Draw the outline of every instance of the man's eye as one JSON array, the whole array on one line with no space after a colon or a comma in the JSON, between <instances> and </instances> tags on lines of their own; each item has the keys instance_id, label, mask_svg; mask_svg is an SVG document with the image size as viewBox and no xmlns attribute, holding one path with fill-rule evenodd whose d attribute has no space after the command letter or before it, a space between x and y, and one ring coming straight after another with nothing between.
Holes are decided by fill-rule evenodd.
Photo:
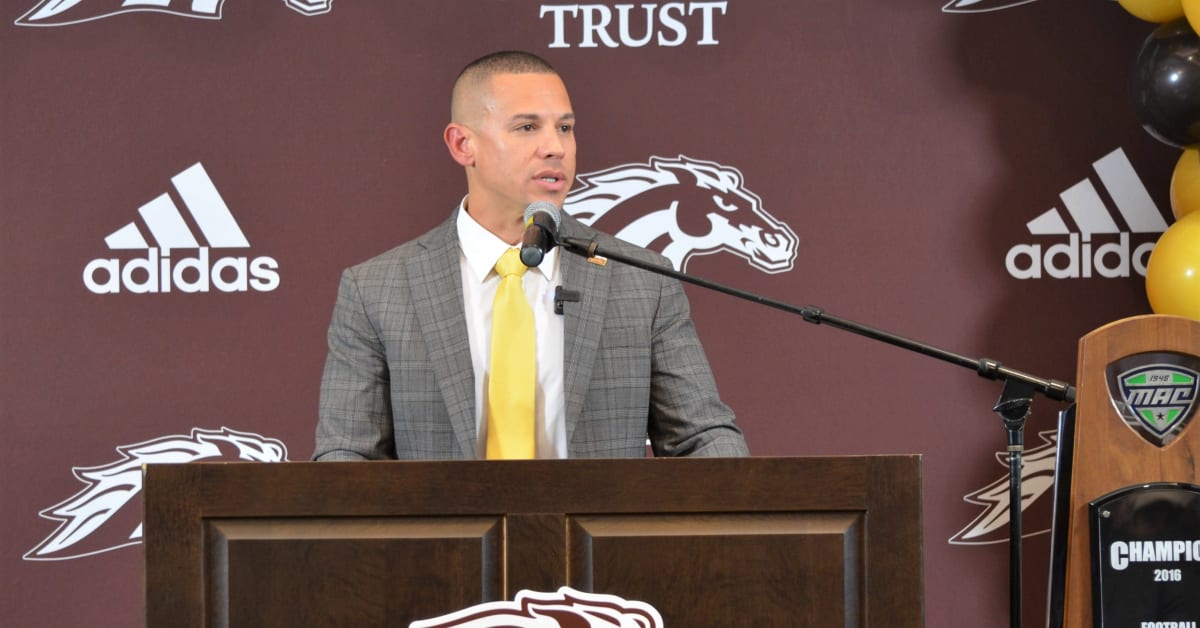
<instances>
[{"instance_id":1,"label":"man's eye","mask_svg":"<svg viewBox=\"0 0 1200 628\"><path fill-rule=\"evenodd\" d=\"M565 124L564 125L560 125L559 130L564 134L573 132L573 126Z\"/></svg>"},{"instance_id":2,"label":"man's eye","mask_svg":"<svg viewBox=\"0 0 1200 628\"><path fill-rule=\"evenodd\" d=\"M531 131L535 128L533 124L526 124L519 127L519 130L524 131Z\"/></svg>"}]
</instances>

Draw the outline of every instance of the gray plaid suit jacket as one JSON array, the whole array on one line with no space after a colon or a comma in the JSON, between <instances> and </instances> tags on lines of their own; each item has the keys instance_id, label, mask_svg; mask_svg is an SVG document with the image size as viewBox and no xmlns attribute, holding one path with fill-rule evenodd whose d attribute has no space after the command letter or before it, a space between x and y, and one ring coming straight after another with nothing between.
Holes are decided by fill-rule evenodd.
<instances>
[{"instance_id":1,"label":"gray plaid suit jacket","mask_svg":"<svg viewBox=\"0 0 1200 628\"><path fill-rule=\"evenodd\" d=\"M450 219L426 234L344 272L328 333L329 351L323 374L314 460L476 458L474 377L464 312L455 213ZM720 401L711 371L691 320L687 301L680 282L612 261L602 267L571 253L560 254L562 286L581 293L581 301L564 306L566 435L570 457L643 457L647 435L657 456L743 456L749 453L731 410ZM590 229L567 215L560 230L565 237L596 238L602 248L667 265L661 256Z\"/></svg>"}]
</instances>

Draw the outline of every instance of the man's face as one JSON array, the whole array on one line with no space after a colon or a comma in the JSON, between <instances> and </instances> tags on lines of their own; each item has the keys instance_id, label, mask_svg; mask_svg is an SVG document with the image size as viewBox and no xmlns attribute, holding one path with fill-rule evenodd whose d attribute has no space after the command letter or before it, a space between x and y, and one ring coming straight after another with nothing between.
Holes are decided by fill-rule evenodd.
<instances>
[{"instance_id":1,"label":"man's face","mask_svg":"<svg viewBox=\"0 0 1200 628\"><path fill-rule=\"evenodd\" d=\"M549 201L561 207L574 180L576 152L573 111L564 85L559 77L553 74L530 73L526 74L499 74L492 77L488 87L481 92L482 111L468 125L473 135L474 167L468 169L469 207L473 212L477 210L520 215L528 204L535 201Z\"/></svg>"}]
</instances>

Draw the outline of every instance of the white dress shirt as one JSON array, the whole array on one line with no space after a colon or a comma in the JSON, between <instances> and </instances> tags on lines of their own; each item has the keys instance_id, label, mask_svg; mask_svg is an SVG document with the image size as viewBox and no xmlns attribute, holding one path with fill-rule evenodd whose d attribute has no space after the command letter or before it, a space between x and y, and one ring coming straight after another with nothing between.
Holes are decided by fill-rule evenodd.
<instances>
[{"instance_id":1,"label":"white dress shirt","mask_svg":"<svg viewBox=\"0 0 1200 628\"><path fill-rule=\"evenodd\" d=\"M536 339L537 383L535 412L536 458L567 458L563 377L564 367L564 344L563 317L554 313L554 290L560 282L558 249L552 249L545 256L541 264L526 271L523 276L523 289L533 311ZM475 381L475 413L477 432L476 454L479 459L486 458L487 422L487 398L490 357L492 306L500 278L493 268L503 253L512 247L479 224L460 203L457 221L464 303Z\"/></svg>"}]
</instances>

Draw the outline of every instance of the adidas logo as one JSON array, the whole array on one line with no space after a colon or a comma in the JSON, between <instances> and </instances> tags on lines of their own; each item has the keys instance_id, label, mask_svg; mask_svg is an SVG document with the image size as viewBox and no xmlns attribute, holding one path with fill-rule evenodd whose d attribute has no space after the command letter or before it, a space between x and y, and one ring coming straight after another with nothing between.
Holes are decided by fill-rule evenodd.
<instances>
[{"instance_id":1,"label":"adidas logo","mask_svg":"<svg viewBox=\"0 0 1200 628\"><path fill-rule=\"evenodd\" d=\"M1092 164L1100 182L1117 209L1123 225L1119 225L1090 179L1083 179L1059 195L1075 229L1070 228L1057 208L1053 208L1027 223L1029 234L1036 236L1060 236L1060 241L1045 247L1040 243L1014 245L1007 253L1005 262L1008 273L1018 279L1037 279L1046 276L1058 279L1090 278L1094 276L1109 278L1130 277L1132 271L1145 277L1147 261L1158 237L1167 227L1165 220L1122 149L1118 148ZM1131 234L1153 234L1152 238L1146 239L1132 248ZM1103 237L1093 241L1094 234Z\"/></svg>"},{"instance_id":2,"label":"adidas logo","mask_svg":"<svg viewBox=\"0 0 1200 628\"><path fill-rule=\"evenodd\" d=\"M250 247L248 241L200 162L171 177L174 187L207 245L203 247L196 238L195 233L168 193L164 193L139 208L138 213L157 246L150 246L135 220L106 237L105 242L110 250L145 250L147 255L123 262L117 258L98 258L90 261L83 270L83 282L90 291L97 294L117 294L123 289L132 293L209 292L212 287L222 292L273 291L279 286L278 262L270 257L231 256L210 260L210 249L242 249ZM195 251L195 255L172 259L171 254L178 249Z\"/></svg>"}]
</instances>

